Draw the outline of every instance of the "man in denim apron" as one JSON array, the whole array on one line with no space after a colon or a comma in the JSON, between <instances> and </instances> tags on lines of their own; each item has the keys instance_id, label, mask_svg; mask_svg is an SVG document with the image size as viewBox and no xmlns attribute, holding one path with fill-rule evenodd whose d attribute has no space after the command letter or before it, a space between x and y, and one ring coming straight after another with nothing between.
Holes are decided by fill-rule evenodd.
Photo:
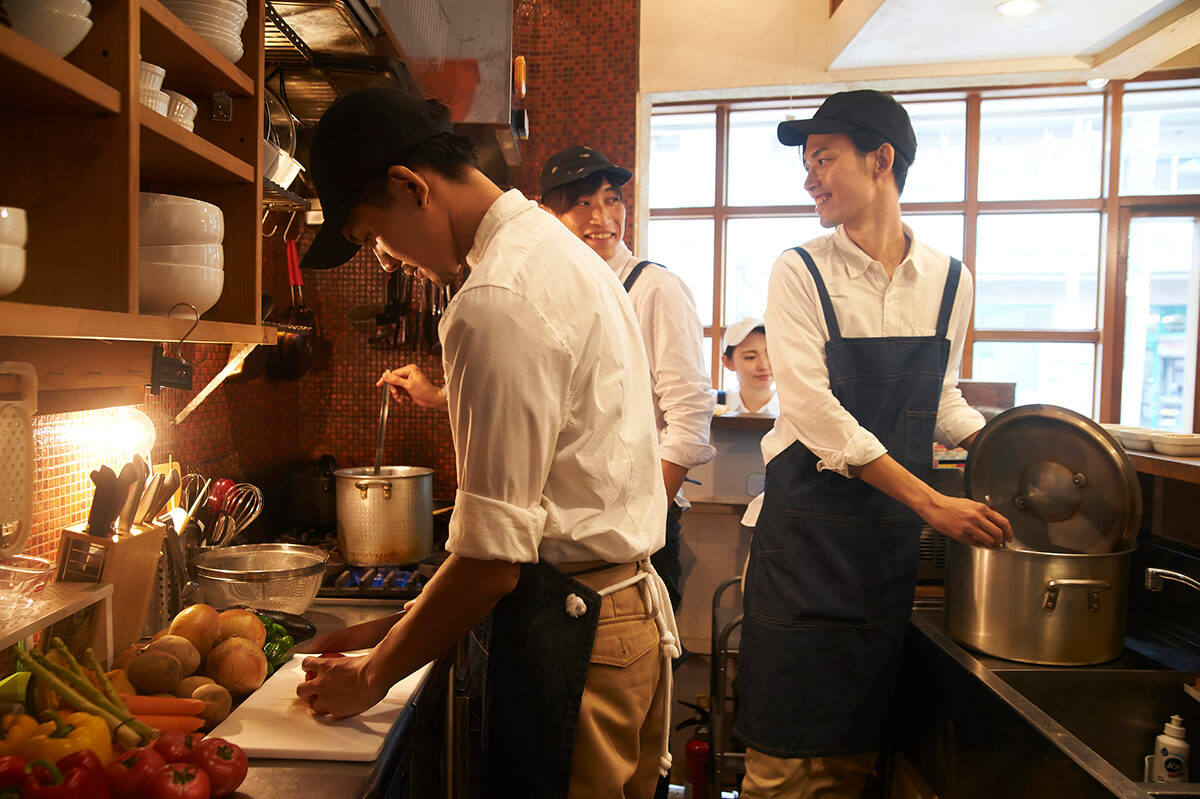
<instances>
[{"instance_id":1,"label":"man in denim apron","mask_svg":"<svg viewBox=\"0 0 1200 799\"><path fill-rule=\"evenodd\" d=\"M910 618L922 519L943 533L974 545L995 546L1012 535L1007 520L982 504L940 494L917 478L929 468L934 438L968 447L985 420L964 401L956 383L972 300L971 276L960 263L916 240L901 220L899 196L917 145L906 111L888 95L875 91L852 91L829 96L812 119L780 123L780 142L801 148L808 175L805 185L823 225L836 231L783 254L772 270L765 321L781 407L780 419L762 443L767 476L745 581L744 621L739 668L741 704L734 731L748 744L742 797L859 797L882 744L904 635Z\"/></svg>"}]
</instances>

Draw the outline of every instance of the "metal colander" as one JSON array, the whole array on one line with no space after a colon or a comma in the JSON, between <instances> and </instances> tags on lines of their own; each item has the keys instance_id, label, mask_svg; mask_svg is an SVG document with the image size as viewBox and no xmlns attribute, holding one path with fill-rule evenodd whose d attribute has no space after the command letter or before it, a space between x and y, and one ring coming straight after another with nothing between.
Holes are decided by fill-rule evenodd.
<instances>
[{"instance_id":1,"label":"metal colander","mask_svg":"<svg viewBox=\"0 0 1200 799\"><path fill-rule=\"evenodd\" d=\"M196 576L203 590L206 603L220 609L242 604L261 610L273 610L296 614L302 614L314 600L323 578L328 553L316 547L288 544L259 544L216 548L200 553L194 561Z\"/></svg>"}]
</instances>

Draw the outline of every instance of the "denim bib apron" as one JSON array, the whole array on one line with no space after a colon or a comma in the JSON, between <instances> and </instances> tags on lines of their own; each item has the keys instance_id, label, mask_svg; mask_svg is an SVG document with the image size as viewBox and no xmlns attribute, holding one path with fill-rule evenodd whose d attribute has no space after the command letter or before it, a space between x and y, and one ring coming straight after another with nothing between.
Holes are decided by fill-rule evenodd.
<instances>
[{"instance_id":1,"label":"denim bib apron","mask_svg":"<svg viewBox=\"0 0 1200 799\"><path fill-rule=\"evenodd\" d=\"M740 706L734 732L752 748L780 758L831 756L878 750L883 742L902 643L909 623L918 562L921 521L909 508L859 479L817 469L817 457L798 441L766 465L764 501L754 533L744 591L744 617L739 659ZM934 336L842 338L826 285L809 253L795 247L813 276L829 332L825 356L832 392L846 410L883 443L889 454L912 473L923 477L930 464L935 422L950 348L947 331L962 264L951 258Z\"/></svg>"}]
</instances>

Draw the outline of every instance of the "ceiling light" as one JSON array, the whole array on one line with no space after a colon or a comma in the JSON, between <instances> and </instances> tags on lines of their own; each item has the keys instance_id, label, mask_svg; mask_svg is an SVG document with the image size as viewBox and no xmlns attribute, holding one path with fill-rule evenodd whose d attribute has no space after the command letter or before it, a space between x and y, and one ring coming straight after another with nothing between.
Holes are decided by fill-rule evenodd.
<instances>
[{"instance_id":1,"label":"ceiling light","mask_svg":"<svg viewBox=\"0 0 1200 799\"><path fill-rule=\"evenodd\" d=\"M1041 5L1041 0L1003 0L995 5L995 10L996 14L1002 16L1023 16L1031 14L1040 9Z\"/></svg>"},{"instance_id":2,"label":"ceiling light","mask_svg":"<svg viewBox=\"0 0 1200 799\"><path fill-rule=\"evenodd\" d=\"M1086 85L1090 88L1096 90L1103 89L1108 83L1108 78L1091 78L1086 81Z\"/></svg>"}]
</instances>

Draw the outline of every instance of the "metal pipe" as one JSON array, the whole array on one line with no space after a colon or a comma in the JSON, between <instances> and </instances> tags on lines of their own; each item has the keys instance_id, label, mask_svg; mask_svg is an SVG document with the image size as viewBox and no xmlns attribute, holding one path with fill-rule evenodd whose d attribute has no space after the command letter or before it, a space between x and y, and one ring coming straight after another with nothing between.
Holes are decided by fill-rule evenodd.
<instances>
[{"instance_id":1,"label":"metal pipe","mask_svg":"<svg viewBox=\"0 0 1200 799\"><path fill-rule=\"evenodd\" d=\"M1170 580L1178 582L1200 591L1200 582L1190 576L1171 570L1149 567L1145 573L1145 588L1150 591L1157 592L1162 590L1164 580Z\"/></svg>"}]
</instances>

